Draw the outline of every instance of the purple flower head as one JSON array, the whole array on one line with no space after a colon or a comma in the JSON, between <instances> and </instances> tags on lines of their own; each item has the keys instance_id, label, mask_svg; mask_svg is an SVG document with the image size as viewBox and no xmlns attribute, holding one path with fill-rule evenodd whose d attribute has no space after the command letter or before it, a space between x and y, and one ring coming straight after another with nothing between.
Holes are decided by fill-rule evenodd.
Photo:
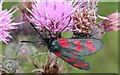
<instances>
[{"instance_id":1,"label":"purple flower head","mask_svg":"<svg viewBox=\"0 0 120 75\"><path fill-rule=\"evenodd\" d=\"M63 0L59 0L59 2L58 2L55 0L53 1L55 2L34 2L32 6L33 6L33 8L31 12L28 8L29 13L30 11L31 13L33 15L28 18L41 30L44 28L52 33L52 35L59 33L62 31L68 31L72 29L73 24L71 20L71 15L74 11L72 3L68 2L66 2Z\"/></svg>"},{"instance_id":2,"label":"purple flower head","mask_svg":"<svg viewBox=\"0 0 120 75\"><path fill-rule=\"evenodd\" d=\"M21 51L21 54L27 54L27 49L23 48Z\"/></svg>"},{"instance_id":3,"label":"purple flower head","mask_svg":"<svg viewBox=\"0 0 120 75\"><path fill-rule=\"evenodd\" d=\"M10 41L7 38L13 38L10 36L10 33L7 31L11 29L16 29L15 25L17 25L18 23L14 23L14 22L12 22L13 20L12 16L14 12L16 12L16 10L12 12L11 11L13 10L13 8L11 8L9 11L7 9L6 10L2 10L2 3L3 3L3 0L0 2L0 41L3 41L4 43L8 44L7 41ZM11 12L11 13L10 12Z\"/></svg>"}]
</instances>

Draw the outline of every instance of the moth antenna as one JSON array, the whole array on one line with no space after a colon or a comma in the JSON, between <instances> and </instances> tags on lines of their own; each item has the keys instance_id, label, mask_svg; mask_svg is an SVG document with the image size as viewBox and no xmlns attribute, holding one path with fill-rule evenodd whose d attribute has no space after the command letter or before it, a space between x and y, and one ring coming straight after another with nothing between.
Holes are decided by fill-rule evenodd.
<instances>
[{"instance_id":1,"label":"moth antenna","mask_svg":"<svg viewBox=\"0 0 120 75\"><path fill-rule=\"evenodd\" d=\"M72 18L70 16L70 19L68 23L62 30L60 33L60 36L62 32L67 28L70 23Z\"/></svg>"},{"instance_id":2,"label":"moth antenna","mask_svg":"<svg viewBox=\"0 0 120 75\"><path fill-rule=\"evenodd\" d=\"M21 41L21 43L36 43L40 42L39 46L40 45L44 45L45 47L45 44L41 41Z\"/></svg>"},{"instance_id":3,"label":"moth antenna","mask_svg":"<svg viewBox=\"0 0 120 75\"><path fill-rule=\"evenodd\" d=\"M35 27L32 23L30 23L31 25L39 35L44 41L45 39Z\"/></svg>"},{"instance_id":4,"label":"moth antenna","mask_svg":"<svg viewBox=\"0 0 120 75\"><path fill-rule=\"evenodd\" d=\"M23 43L33 43L40 42L42 41L20 41Z\"/></svg>"}]
</instances>

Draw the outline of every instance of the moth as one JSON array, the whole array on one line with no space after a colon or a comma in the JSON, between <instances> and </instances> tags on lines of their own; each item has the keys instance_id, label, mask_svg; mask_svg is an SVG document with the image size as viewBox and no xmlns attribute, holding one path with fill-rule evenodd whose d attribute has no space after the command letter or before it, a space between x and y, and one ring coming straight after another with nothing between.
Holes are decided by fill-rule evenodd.
<instances>
[{"instance_id":1,"label":"moth","mask_svg":"<svg viewBox=\"0 0 120 75\"><path fill-rule=\"evenodd\" d=\"M100 50L102 46L102 42L98 39L88 39L90 38L86 39L82 39L66 38L52 38L54 37L47 38L46 36L46 38L41 35L34 26L35 25L31 24L36 31L37 31L40 36L41 38L42 36L43 42L44 42L46 47L47 47L49 51L53 53L57 56L62 59L69 64L77 68L85 70L89 70L90 69L90 65L89 64L82 56L94 54L92 53L95 53ZM25 42L27 41L23 41L21 42Z\"/></svg>"},{"instance_id":2,"label":"moth","mask_svg":"<svg viewBox=\"0 0 120 75\"><path fill-rule=\"evenodd\" d=\"M89 64L83 57L82 59L82 56L89 55L95 53L100 50L102 46L102 42L100 40L96 39L73 39L61 38L57 39L51 38L50 40L49 38L47 43L46 41L48 48L49 51L54 53L54 54L62 59L69 64L77 68L81 69L88 70L90 69L90 65Z\"/></svg>"}]
</instances>

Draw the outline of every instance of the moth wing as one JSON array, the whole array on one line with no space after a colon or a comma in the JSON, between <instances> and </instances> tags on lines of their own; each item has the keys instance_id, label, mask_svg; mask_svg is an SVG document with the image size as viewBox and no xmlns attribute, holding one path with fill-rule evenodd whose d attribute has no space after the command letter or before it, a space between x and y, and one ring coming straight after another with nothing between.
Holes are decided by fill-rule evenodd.
<instances>
[{"instance_id":1,"label":"moth wing","mask_svg":"<svg viewBox=\"0 0 120 75\"><path fill-rule=\"evenodd\" d=\"M85 70L89 70L90 69L90 65L89 64L85 59L80 56L74 56L71 54L65 51L64 50L64 49L60 50L58 51L60 52L53 52L55 55L59 57L65 61L69 64L77 68Z\"/></svg>"},{"instance_id":2,"label":"moth wing","mask_svg":"<svg viewBox=\"0 0 120 75\"><path fill-rule=\"evenodd\" d=\"M57 45L61 47L66 49L63 49L70 53L77 55L83 56L84 55L89 55L95 53L101 49L102 47L102 41L101 41L97 39L70 39L62 38L58 39L57 43L59 44Z\"/></svg>"}]
</instances>

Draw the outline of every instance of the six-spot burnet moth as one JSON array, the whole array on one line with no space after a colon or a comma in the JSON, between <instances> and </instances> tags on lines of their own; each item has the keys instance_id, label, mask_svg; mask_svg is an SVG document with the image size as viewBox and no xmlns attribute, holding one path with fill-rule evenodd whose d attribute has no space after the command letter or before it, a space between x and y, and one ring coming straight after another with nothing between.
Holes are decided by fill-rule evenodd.
<instances>
[{"instance_id":1,"label":"six-spot burnet moth","mask_svg":"<svg viewBox=\"0 0 120 75\"><path fill-rule=\"evenodd\" d=\"M100 40L96 39L81 39L65 38L52 38L54 37L47 38L46 36L46 38L42 36L39 32L34 26L31 22L31 26L36 30L39 35L43 40L43 41L45 44L46 47L47 45L48 50L53 53L57 56L64 60L64 61L77 68L85 70L89 70L90 68L90 66L89 63L81 56L88 55L95 53L99 50L100 50L102 46L102 42Z\"/></svg>"}]
</instances>

